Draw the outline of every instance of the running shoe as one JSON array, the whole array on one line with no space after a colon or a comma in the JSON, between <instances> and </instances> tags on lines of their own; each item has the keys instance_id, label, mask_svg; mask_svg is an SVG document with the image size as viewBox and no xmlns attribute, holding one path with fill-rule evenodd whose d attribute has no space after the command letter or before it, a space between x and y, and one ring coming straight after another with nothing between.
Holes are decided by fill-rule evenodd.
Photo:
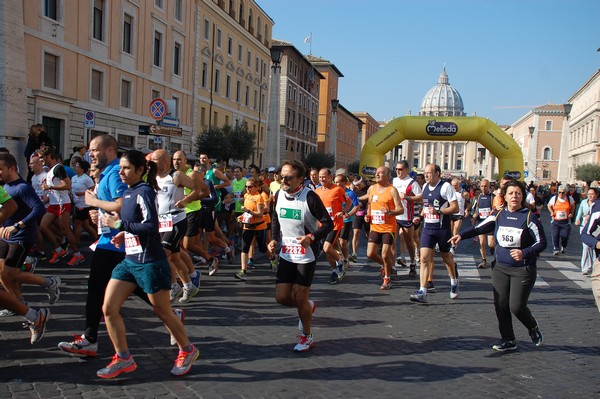
<instances>
[{"instance_id":1,"label":"running shoe","mask_svg":"<svg viewBox=\"0 0 600 399\"><path fill-rule=\"evenodd\" d=\"M312 313L313 315L316 309L316 302L312 300L308 300L309 304L310 305L312 310ZM298 330L302 332L303 332L303 324L301 320L302 319L299 319L298 326Z\"/></svg>"},{"instance_id":2,"label":"running shoe","mask_svg":"<svg viewBox=\"0 0 600 399\"><path fill-rule=\"evenodd\" d=\"M191 282L195 285L193 286L199 287L200 285L201 276L201 272L200 270L196 270L196 276L194 277L189 277L191 278Z\"/></svg>"},{"instance_id":3,"label":"running shoe","mask_svg":"<svg viewBox=\"0 0 600 399\"><path fill-rule=\"evenodd\" d=\"M336 261L336 266L335 270L337 275L338 280L342 280L345 274L344 265L343 267L343 262L339 261L337 263Z\"/></svg>"},{"instance_id":4,"label":"running shoe","mask_svg":"<svg viewBox=\"0 0 600 399\"><path fill-rule=\"evenodd\" d=\"M270 266L272 271L275 272L277 271L278 267L279 258L278 255L274 255L274 256L270 261Z\"/></svg>"},{"instance_id":5,"label":"running shoe","mask_svg":"<svg viewBox=\"0 0 600 399\"><path fill-rule=\"evenodd\" d=\"M48 297L48 301L51 305L57 302L60 296L60 290L61 278L58 276L50 276L48 278L49 282L48 286L44 289L47 293Z\"/></svg>"},{"instance_id":6,"label":"running shoe","mask_svg":"<svg viewBox=\"0 0 600 399\"><path fill-rule=\"evenodd\" d=\"M239 270L234 276L235 278L241 280L241 281L245 281L247 280L246 271L244 270Z\"/></svg>"},{"instance_id":7,"label":"running shoe","mask_svg":"<svg viewBox=\"0 0 600 399\"><path fill-rule=\"evenodd\" d=\"M192 287L188 289L184 287L182 296L179 299L179 303L186 303L190 302L193 297L197 295L200 291L199 287L192 285Z\"/></svg>"},{"instance_id":8,"label":"running shoe","mask_svg":"<svg viewBox=\"0 0 600 399\"><path fill-rule=\"evenodd\" d=\"M248 268L250 269L254 269L255 267L255 265L252 258L249 258L247 264Z\"/></svg>"},{"instance_id":9,"label":"running shoe","mask_svg":"<svg viewBox=\"0 0 600 399\"><path fill-rule=\"evenodd\" d=\"M34 273L38 262L38 258L34 257L35 256L28 255L25 260L22 266L21 267L21 271L25 272Z\"/></svg>"},{"instance_id":10,"label":"running shoe","mask_svg":"<svg viewBox=\"0 0 600 399\"><path fill-rule=\"evenodd\" d=\"M388 290L392 287L390 279L390 277L384 277L383 280L383 282L380 288L380 290Z\"/></svg>"},{"instance_id":11,"label":"running shoe","mask_svg":"<svg viewBox=\"0 0 600 399\"><path fill-rule=\"evenodd\" d=\"M50 310L47 308L40 308L37 312L37 320L34 322L28 322L27 324L31 332L31 341L30 339L31 344L35 344L41 340L45 334L47 321L50 316Z\"/></svg>"},{"instance_id":12,"label":"running shoe","mask_svg":"<svg viewBox=\"0 0 600 399\"><path fill-rule=\"evenodd\" d=\"M451 299L455 299L458 298L459 294L459 285L457 280L456 284L452 285L451 286L450 297Z\"/></svg>"},{"instance_id":13,"label":"running shoe","mask_svg":"<svg viewBox=\"0 0 600 399\"><path fill-rule=\"evenodd\" d=\"M76 266L84 262L85 261L85 257L81 254L77 255L78 254L74 254L72 258L69 260L67 264L72 267Z\"/></svg>"},{"instance_id":14,"label":"running shoe","mask_svg":"<svg viewBox=\"0 0 600 399\"><path fill-rule=\"evenodd\" d=\"M565 254L564 253L566 252L566 247L562 246L561 247L561 253Z\"/></svg>"},{"instance_id":15,"label":"running shoe","mask_svg":"<svg viewBox=\"0 0 600 399\"><path fill-rule=\"evenodd\" d=\"M558 250L554 250L553 253L554 257L555 256L559 255L559 251Z\"/></svg>"},{"instance_id":16,"label":"running shoe","mask_svg":"<svg viewBox=\"0 0 600 399\"><path fill-rule=\"evenodd\" d=\"M181 287L177 283L173 283L171 287L170 294L170 302L172 302L182 295L183 291Z\"/></svg>"},{"instance_id":17,"label":"running shoe","mask_svg":"<svg viewBox=\"0 0 600 399\"><path fill-rule=\"evenodd\" d=\"M410 266L408 276L410 278L415 278L417 275L416 268L416 264L410 264Z\"/></svg>"},{"instance_id":18,"label":"running shoe","mask_svg":"<svg viewBox=\"0 0 600 399\"><path fill-rule=\"evenodd\" d=\"M502 340L501 342L492 346L492 349L503 352L504 351L513 351L517 349L516 341L514 340Z\"/></svg>"},{"instance_id":19,"label":"running shoe","mask_svg":"<svg viewBox=\"0 0 600 399\"><path fill-rule=\"evenodd\" d=\"M582 275L591 275L592 269L590 268L586 269L582 272Z\"/></svg>"},{"instance_id":20,"label":"running shoe","mask_svg":"<svg viewBox=\"0 0 600 399\"><path fill-rule=\"evenodd\" d=\"M301 333L298 337L298 342L294 348L295 353L296 352L306 352L310 350L315 344L314 339L312 334L306 335Z\"/></svg>"},{"instance_id":21,"label":"running shoe","mask_svg":"<svg viewBox=\"0 0 600 399\"><path fill-rule=\"evenodd\" d=\"M61 342L58 344L58 348L66 352L77 355L86 356L97 356L97 350L98 346L97 342L92 344L83 334L81 335L73 335L75 339L71 342Z\"/></svg>"},{"instance_id":22,"label":"running shoe","mask_svg":"<svg viewBox=\"0 0 600 399\"><path fill-rule=\"evenodd\" d=\"M358 261L357 255L354 253L349 256L349 261L353 263L357 263Z\"/></svg>"},{"instance_id":23,"label":"running shoe","mask_svg":"<svg viewBox=\"0 0 600 399\"><path fill-rule=\"evenodd\" d=\"M190 253L193 263L196 265L201 264L199 265L203 265L207 263L207 260L203 257L199 255L191 254Z\"/></svg>"},{"instance_id":24,"label":"running shoe","mask_svg":"<svg viewBox=\"0 0 600 399\"><path fill-rule=\"evenodd\" d=\"M535 326L535 327L529 330L529 334L532 340L532 341L535 345L537 347L541 346L543 342L543 336L539 329L538 325Z\"/></svg>"},{"instance_id":25,"label":"running shoe","mask_svg":"<svg viewBox=\"0 0 600 399\"><path fill-rule=\"evenodd\" d=\"M435 293L436 291L436 289L432 281L428 281L426 285L427 293Z\"/></svg>"},{"instance_id":26,"label":"running shoe","mask_svg":"<svg viewBox=\"0 0 600 399\"><path fill-rule=\"evenodd\" d=\"M184 323L185 317L185 313L183 309L175 308L173 308L173 313L180 319L182 323ZM177 345L177 342L175 338L171 333L170 336L170 345L173 346Z\"/></svg>"},{"instance_id":27,"label":"running shoe","mask_svg":"<svg viewBox=\"0 0 600 399\"><path fill-rule=\"evenodd\" d=\"M108 379L114 378L118 376L123 373L128 373L132 372L138 368L133 357L131 353L127 359L121 359L116 353L112 359L111 363L109 363L106 367L101 369L97 371L97 376L101 378Z\"/></svg>"},{"instance_id":28,"label":"running shoe","mask_svg":"<svg viewBox=\"0 0 600 399\"><path fill-rule=\"evenodd\" d=\"M18 314L8 309L3 309L1 310L0 311L0 317L10 317L15 316Z\"/></svg>"},{"instance_id":29,"label":"running shoe","mask_svg":"<svg viewBox=\"0 0 600 399\"><path fill-rule=\"evenodd\" d=\"M211 261L210 259L209 270L209 276L211 276L218 272L218 261L217 257L212 257Z\"/></svg>"},{"instance_id":30,"label":"running shoe","mask_svg":"<svg viewBox=\"0 0 600 399\"><path fill-rule=\"evenodd\" d=\"M399 257L396 259L396 263L401 266L403 267L407 267L406 261L404 257Z\"/></svg>"},{"instance_id":31,"label":"running shoe","mask_svg":"<svg viewBox=\"0 0 600 399\"><path fill-rule=\"evenodd\" d=\"M58 251L53 251L53 254L51 258L48 262L51 264L55 264L56 263L65 256L67 255L67 251L63 249L60 250L62 251L56 252Z\"/></svg>"},{"instance_id":32,"label":"running shoe","mask_svg":"<svg viewBox=\"0 0 600 399\"><path fill-rule=\"evenodd\" d=\"M192 344L192 351L188 352L179 351L178 357L176 359L173 367L171 370L171 374L175 376L182 376L186 374L190 371L193 364L199 356L199 350Z\"/></svg>"},{"instance_id":33,"label":"running shoe","mask_svg":"<svg viewBox=\"0 0 600 399\"><path fill-rule=\"evenodd\" d=\"M422 303L426 303L427 301L426 297L426 293L421 290L417 290L417 291L410 295L410 301L415 302Z\"/></svg>"},{"instance_id":34,"label":"running shoe","mask_svg":"<svg viewBox=\"0 0 600 399\"><path fill-rule=\"evenodd\" d=\"M482 259L482 260L478 265L477 267L480 269L484 269L487 268L487 261L486 259Z\"/></svg>"},{"instance_id":35,"label":"running shoe","mask_svg":"<svg viewBox=\"0 0 600 399\"><path fill-rule=\"evenodd\" d=\"M338 283L338 275L335 270L332 270L332 272L328 281L329 284L333 285Z\"/></svg>"}]
</instances>

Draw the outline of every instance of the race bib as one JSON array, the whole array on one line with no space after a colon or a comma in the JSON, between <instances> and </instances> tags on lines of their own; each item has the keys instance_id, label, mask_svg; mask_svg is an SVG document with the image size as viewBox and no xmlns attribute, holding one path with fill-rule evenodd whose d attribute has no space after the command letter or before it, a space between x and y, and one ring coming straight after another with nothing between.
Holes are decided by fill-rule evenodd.
<instances>
[{"instance_id":1,"label":"race bib","mask_svg":"<svg viewBox=\"0 0 600 399\"><path fill-rule=\"evenodd\" d=\"M429 207L431 208L425 208L425 213L424 215L425 223L439 223L440 219L440 215L434 210L436 209Z\"/></svg>"},{"instance_id":2,"label":"race bib","mask_svg":"<svg viewBox=\"0 0 600 399\"><path fill-rule=\"evenodd\" d=\"M378 200L378 195L373 195L371 201L372 203L376 203Z\"/></svg>"},{"instance_id":3,"label":"race bib","mask_svg":"<svg viewBox=\"0 0 600 399\"><path fill-rule=\"evenodd\" d=\"M100 235L105 234L109 234L112 232L111 231L110 227L103 225L102 221L102 217L104 213L103 211L99 209L98 212L98 234Z\"/></svg>"},{"instance_id":4,"label":"race bib","mask_svg":"<svg viewBox=\"0 0 600 399\"><path fill-rule=\"evenodd\" d=\"M365 211L364 210L360 210L356 212L356 216L359 217L363 217L365 215Z\"/></svg>"},{"instance_id":5,"label":"race bib","mask_svg":"<svg viewBox=\"0 0 600 399\"><path fill-rule=\"evenodd\" d=\"M241 191L235 191L234 193L233 191L235 201L239 202L243 200L242 193Z\"/></svg>"},{"instance_id":6,"label":"race bib","mask_svg":"<svg viewBox=\"0 0 600 399\"><path fill-rule=\"evenodd\" d=\"M330 217L333 221L334 218L334 215L332 207L326 207L327 212L328 212Z\"/></svg>"},{"instance_id":7,"label":"race bib","mask_svg":"<svg viewBox=\"0 0 600 399\"><path fill-rule=\"evenodd\" d=\"M139 237L137 235L129 233L130 232L125 232L125 249L126 255L133 255L138 254L143 252L143 250L139 240Z\"/></svg>"},{"instance_id":8,"label":"race bib","mask_svg":"<svg viewBox=\"0 0 600 399\"><path fill-rule=\"evenodd\" d=\"M246 212L245 211L242 215L242 223L249 224L253 223L252 222L252 216L250 213Z\"/></svg>"},{"instance_id":9,"label":"race bib","mask_svg":"<svg viewBox=\"0 0 600 399\"><path fill-rule=\"evenodd\" d=\"M500 246L507 248L521 248L521 237L523 229L513 227L499 226L497 233L496 238Z\"/></svg>"},{"instance_id":10,"label":"race bib","mask_svg":"<svg viewBox=\"0 0 600 399\"><path fill-rule=\"evenodd\" d=\"M566 211L557 211L556 213L555 220L566 220L568 215Z\"/></svg>"},{"instance_id":11,"label":"race bib","mask_svg":"<svg viewBox=\"0 0 600 399\"><path fill-rule=\"evenodd\" d=\"M292 258L295 255L306 255L306 249L300 244L296 238L292 237L283 237L282 242L281 253L290 255Z\"/></svg>"},{"instance_id":12,"label":"race bib","mask_svg":"<svg viewBox=\"0 0 600 399\"><path fill-rule=\"evenodd\" d=\"M372 210L371 213L371 224L380 225L385 223L385 215L383 211L379 210Z\"/></svg>"},{"instance_id":13,"label":"race bib","mask_svg":"<svg viewBox=\"0 0 600 399\"><path fill-rule=\"evenodd\" d=\"M159 232L161 233L165 232L169 232L173 230L173 220L172 215L168 214L164 215L159 215Z\"/></svg>"},{"instance_id":14,"label":"race bib","mask_svg":"<svg viewBox=\"0 0 600 399\"><path fill-rule=\"evenodd\" d=\"M492 211L491 208L479 208L478 213L479 211L479 216L481 219L485 219L486 218L490 215Z\"/></svg>"}]
</instances>

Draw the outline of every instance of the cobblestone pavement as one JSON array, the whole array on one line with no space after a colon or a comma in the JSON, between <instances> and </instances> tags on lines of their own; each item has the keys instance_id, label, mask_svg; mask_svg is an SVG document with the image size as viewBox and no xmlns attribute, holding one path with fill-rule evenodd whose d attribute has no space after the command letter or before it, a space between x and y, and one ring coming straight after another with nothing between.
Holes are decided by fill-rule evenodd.
<instances>
[{"instance_id":1,"label":"cobblestone pavement","mask_svg":"<svg viewBox=\"0 0 600 399\"><path fill-rule=\"evenodd\" d=\"M176 354L165 329L145 303L134 297L123 308L130 348L138 364L138 370L121 378L107 381L96 378L96 371L108 363L114 351L103 326L100 338L98 357L84 359L68 356L55 346L83 328L87 270L85 265L69 269L65 263L53 266L44 263L37 268L40 275L59 274L63 277L62 295L58 303L50 307L52 312L46 335L36 346L29 345L29 331L21 329L22 318L7 317L0 319L0 398L112 398L117 397L160 398L335 398L408 397L415 395L433 398L576 398L593 397L600 394L600 316L593 301L589 279L578 271L581 250L578 229L574 228L566 255L552 256L550 247L540 258L537 283L530 298L530 306L544 333L544 345L537 349L532 343L524 327L514 320L519 350L511 353L498 353L489 349L499 336L492 300L490 269L477 270L477 248L471 240L462 242L456 255L461 274L460 297L456 300L449 299L449 279L436 256L436 293L429 295L428 305L411 303L408 297L418 286L418 280L408 278L406 269L402 269L391 290L381 292L378 266L366 262L363 250L359 255L360 264L352 266L340 285L327 284L328 267L321 258L310 295L317 303L313 329L317 344L310 353L292 353L298 331L295 310L279 306L274 299L274 276L264 261L251 271L247 283L232 278L238 266L222 264L219 273L211 277L203 276L200 295L184 307L188 333L202 353L190 374L182 378L172 377L169 372ZM26 296L33 306L44 305L45 295L38 287L27 287ZM546 220L546 233L549 239L550 229Z\"/></svg>"}]
</instances>

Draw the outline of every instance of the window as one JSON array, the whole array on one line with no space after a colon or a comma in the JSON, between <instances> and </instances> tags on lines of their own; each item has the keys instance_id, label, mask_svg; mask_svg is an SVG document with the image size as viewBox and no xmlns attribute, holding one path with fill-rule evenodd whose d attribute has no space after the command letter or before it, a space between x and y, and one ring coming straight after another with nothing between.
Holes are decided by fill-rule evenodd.
<instances>
[{"instance_id":1,"label":"window","mask_svg":"<svg viewBox=\"0 0 600 399\"><path fill-rule=\"evenodd\" d=\"M174 109L169 109L171 117L179 119L179 98L175 96L173 96L172 99L174 103Z\"/></svg>"},{"instance_id":2,"label":"window","mask_svg":"<svg viewBox=\"0 0 600 399\"><path fill-rule=\"evenodd\" d=\"M131 107L131 82L123 79L121 82L121 107L130 109Z\"/></svg>"},{"instance_id":3,"label":"window","mask_svg":"<svg viewBox=\"0 0 600 399\"><path fill-rule=\"evenodd\" d=\"M247 107L249 103L250 89L250 88L247 84L246 86L245 100L245 104Z\"/></svg>"},{"instance_id":4,"label":"window","mask_svg":"<svg viewBox=\"0 0 600 399\"><path fill-rule=\"evenodd\" d=\"M227 51L228 55L232 55L233 40L230 36L228 39L228 44Z\"/></svg>"},{"instance_id":5,"label":"window","mask_svg":"<svg viewBox=\"0 0 600 399\"><path fill-rule=\"evenodd\" d=\"M203 62L202 65L201 85L201 87L206 88L207 86L207 82L208 64L205 62Z\"/></svg>"},{"instance_id":6,"label":"window","mask_svg":"<svg viewBox=\"0 0 600 399\"><path fill-rule=\"evenodd\" d=\"M176 42L174 45L173 58L173 73L176 75L181 76L181 44Z\"/></svg>"},{"instance_id":7,"label":"window","mask_svg":"<svg viewBox=\"0 0 600 399\"><path fill-rule=\"evenodd\" d=\"M44 16L56 21L58 21L58 0L44 0Z\"/></svg>"},{"instance_id":8,"label":"window","mask_svg":"<svg viewBox=\"0 0 600 399\"><path fill-rule=\"evenodd\" d=\"M217 48L221 48L222 46L222 30L219 28L217 28L216 33L216 44Z\"/></svg>"},{"instance_id":9,"label":"window","mask_svg":"<svg viewBox=\"0 0 600 399\"><path fill-rule=\"evenodd\" d=\"M548 170L543 170L543 179L550 179L551 177L550 171Z\"/></svg>"},{"instance_id":10,"label":"window","mask_svg":"<svg viewBox=\"0 0 600 399\"><path fill-rule=\"evenodd\" d=\"M44 86L48 88L55 89L59 89L59 80L58 76L59 68L59 57L48 53L44 53Z\"/></svg>"},{"instance_id":11,"label":"window","mask_svg":"<svg viewBox=\"0 0 600 399\"><path fill-rule=\"evenodd\" d=\"M210 21L206 19L204 21L204 38L205 40L209 40L210 36Z\"/></svg>"},{"instance_id":12,"label":"window","mask_svg":"<svg viewBox=\"0 0 600 399\"><path fill-rule=\"evenodd\" d=\"M206 126L206 109L207 108L201 107L200 118L200 122L201 126Z\"/></svg>"},{"instance_id":13,"label":"window","mask_svg":"<svg viewBox=\"0 0 600 399\"><path fill-rule=\"evenodd\" d=\"M133 136L126 135L122 134L118 134L117 136L117 140L118 144L122 146L133 147L134 145L134 141L135 137Z\"/></svg>"},{"instance_id":14,"label":"window","mask_svg":"<svg viewBox=\"0 0 600 399\"><path fill-rule=\"evenodd\" d=\"M174 15L176 20L182 22L183 20L183 4L182 0L174 0Z\"/></svg>"},{"instance_id":15,"label":"window","mask_svg":"<svg viewBox=\"0 0 600 399\"><path fill-rule=\"evenodd\" d=\"M462 166L462 160L456 160L456 168L457 170L461 170L463 169Z\"/></svg>"},{"instance_id":16,"label":"window","mask_svg":"<svg viewBox=\"0 0 600 399\"><path fill-rule=\"evenodd\" d=\"M103 41L103 30L104 20L103 16L104 12L104 0L94 0L93 11L93 38L100 41Z\"/></svg>"},{"instance_id":17,"label":"window","mask_svg":"<svg viewBox=\"0 0 600 399\"><path fill-rule=\"evenodd\" d=\"M218 69L215 70L214 83L214 91L215 93L219 93L220 89L220 70Z\"/></svg>"},{"instance_id":18,"label":"window","mask_svg":"<svg viewBox=\"0 0 600 399\"><path fill-rule=\"evenodd\" d=\"M260 62L259 57L256 57L255 60L255 72L258 73L259 73L259 68Z\"/></svg>"},{"instance_id":19,"label":"window","mask_svg":"<svg viewBox=\"0 0 600 399\"><path fill-rule=\"evenodd\" d=\"M162 33L155 31L154 34L154 39L153 60L153 65L159 67L161 66L162 38Z\"/></svg>"},{"instance_id":20,"label":"window","mask_svg":"<svg viewBox=\"0 0 600 399\"><path fill-rule=\"evenodd\" d=\"M132 39L133 17L127 14L124 14L123 27L123 36L122 49L124 53L132 54Z\"/></svg>"},{"instance_id":21,"label":"window","mask_svg":"<svg viewBox=\"0 0 600 399\"><path fill-rule=\"evenodd\" d=\"M152 99L160 98L161 96L160 91L154 89L151 91L151 95Z\"/></svg>"},{"instance_id":22,"label":"window","mask_svg":"<svg viewBox=\"0 0 600 399\"><path fill-rule=\"evenodd\" d=\"M256 109L258 108L257 104L258 100L258 94L257 90L254 90L254 94L253 109L257 110Z\"/></svg>"},{"instance_id":23,"label":"window","mask_svg":"<svg viewBox=\"0 0 600 399\"><path fill-rule=\"evenodd\" d=\"M545 123L546 127L545 130L548 131L552 130L553 124L552 125L552 120L547 120Z\"/></svg>"},{"instance_id":24,"label":"window","mask_svg":"<svg viewBox=\"0 0 600 399\"><path fill-rule=\"evenodd\" d=\"M230 98L231 94L231 76L229 75L227 75L226 80L226 98Z\"/></svg>"},{"instance_id":25,"label":"window","mask_svg":"<svg viewBox=\"0 0 600 399\"><path fill-rule=\"evenodd\" d=\"M241 82L238 80L236 84L236 101L239 102L241 101Z\"/></svg>"},{"instance_id":26,"label":"window","mask_svg":"<svg viewBox=\"0 0 600 399\"><path fill-rule=\"evenodd\" d=\"M551 148L549 147L545 147L543 150L543 159L546 160L551 160Z\"/></svg>"},{"instance_id":27,"label":"window","mask_svg":"<svg viewBox=\"0 0 600 399\"><path fill-rule=\"evenodd\" d=\"M163 0L154 0L154 2L155 6L162 9L163 7Z\"/></svg>"},{"instance_id":28,"label":"window","mask_svg":"<svg viewBox=\"0 0 600 399\"><path fill-rule=\"evenodd\" d=\"M92 69L91 76L91 99L99 101L103 101L103 72L98 70Z\"/></svg>"},{"instance_id":29,"label":"window","mask_svg":"<svg viewBox=\"0 0 600 399\"><path fill-rule=\"evenodd\" d=\"M251 61L252 55L250 50L248 50L247 55L247 67L250 68L251 66Z\"/></svg>"},{"instance_id":30,"label":"window","mask_svg":"<svg viewBox=\"0 0 600 399\"><path fill-rule=\"evenodd\" d=\"M239 44L238 47L238 60L241 64L242 61L243 55L243 48L241 44Z\"/></svg>"}]
</instances>

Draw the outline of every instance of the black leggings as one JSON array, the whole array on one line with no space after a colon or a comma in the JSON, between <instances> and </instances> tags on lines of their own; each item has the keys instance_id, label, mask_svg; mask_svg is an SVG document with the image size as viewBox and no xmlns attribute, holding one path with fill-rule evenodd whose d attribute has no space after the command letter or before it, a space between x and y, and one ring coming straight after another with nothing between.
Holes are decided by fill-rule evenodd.
<instances>
[{"instance_id":1,"label":"black leggings","mask_svg":"<svg viewBox=\"0 0 600 399\"><path fill-rule=\"evenodd\" d=\"M97 338L99 326L103 314L102 309L106 288L110 279L113 269L125 258L125 253L102 249L97 248L94 252L90 267L90 274L88 280L88 293L86 303L86 325L84 334L91 342L95 342ZM147 295L140 287L136 287L134 293L142 299L152 306Z\"/></svg>"},{"instance_id":2,"label":"black leggings","mask_svg":"<svg viewBox=\"0 0 600 399\"><path fill-rule=\"evenodd\" d=\"M242 252L247 254L252 244L253 239L256 238L256 242L258 246L259 251L263 253L267 252L266 233L266 229L261 230L243 230L242 236L243 244Z\"/></svg>"},{"instance_id":3,"label":"black leggings","mask_svg":"<svg viewBox=\"0 0 600 399\"><path fill-rule=\"evenodd\" d=\"M492 281L494 297L494 304L497 317L499 324L499 328L502 339L507 340L514 340L515 338L512 322L512 318L511 313L515 315L528 330L533 329L537 324L527 305L528 299L537 277L536 266L530 266L512 267L498 263L492 270Z\"/></svg>"}]
</instances>

